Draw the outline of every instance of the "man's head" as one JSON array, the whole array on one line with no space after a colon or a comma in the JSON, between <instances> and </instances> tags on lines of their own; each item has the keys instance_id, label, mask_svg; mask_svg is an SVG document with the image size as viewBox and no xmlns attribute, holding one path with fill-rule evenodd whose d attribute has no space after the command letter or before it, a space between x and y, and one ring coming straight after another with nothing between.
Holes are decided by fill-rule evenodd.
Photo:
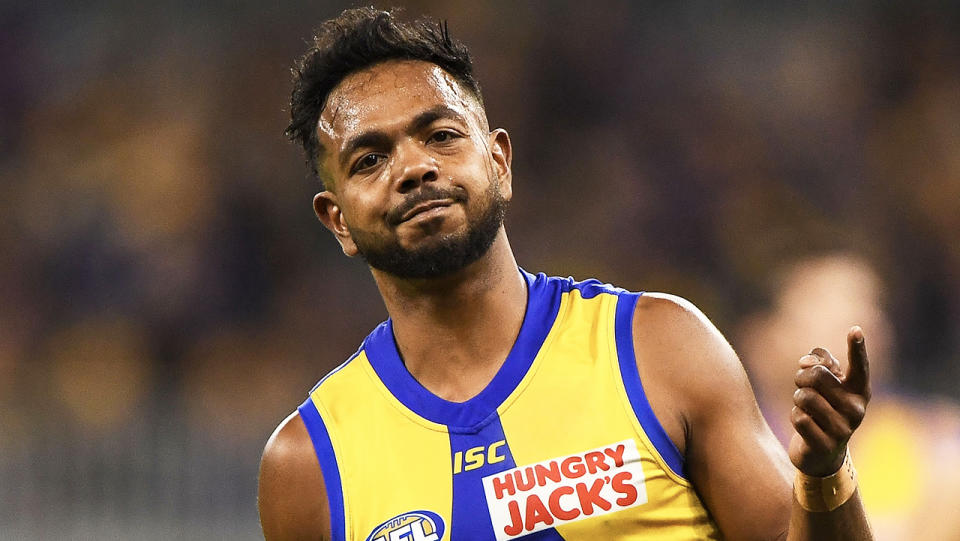
<instances>
[{"instance_id":1,"label":"man's head","mask_svg":"<svg viewBox=\"0 0 960 541\"><path fill-rule=\"evenodd\" d=\"M314 46L298 65L288 134L303 145L312 168L327 188L315 197L314 206L319 218L334 233L347 255L362 255L372 267L403 278L433 278L457 271L484 255L501 230L504 209L511 196L510 142L505 130L489 131L479 91L465 48L451 41L444 27L422 21L411 24L397 23L389 13L363 9L351 10L324 24Z\"/></svg>"},{"instance_id":2,"label":"man's head","mask_svg":"<svg viewBox=\"0 0 960 541\"><path fill-rule=\"evenodd\" d=\"M437 65L452 77L482 105L482 97L479 85L473 74L472 60L466 47L450 38L446 25L424 19L409 23L400 22L392 13L369 7L345 10L338 17L323 22L314 38L312 46L299 60L294 69L294 86L291 98L291 121L285 132L288 137L302 146L310 169L324 183L328 181L319 167L322 154L326 151L318 141L317 124L331 91L347 76L363 69L388 60L419 60Z\"/></svg>"}]
</instances>

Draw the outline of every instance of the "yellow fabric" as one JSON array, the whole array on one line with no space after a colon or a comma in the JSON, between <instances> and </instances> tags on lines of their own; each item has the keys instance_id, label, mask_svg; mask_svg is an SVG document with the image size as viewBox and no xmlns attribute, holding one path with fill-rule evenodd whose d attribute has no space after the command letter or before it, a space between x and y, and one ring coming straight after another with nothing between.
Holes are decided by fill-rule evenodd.
<instances>
[{"instance_id":1,"label":"yellow fabric","mask_svg":"<svg viewBox=\"0 0 960 541\"><path fill-rule=\"evenodd\" d=\"M346 519L346 540L362 540L385 520L415 509L431 509L448 516L452 507L452 479L450 473L450 445L446 427L418 417L403 414L408 412L381 384L362 353L315 390L311 397L326 425L337 457L343 488ZM417 502L415 507L410 507L410 502Z\"/></svg>"},{"instance_id":2,"label":"yellow fabric","mask_svg":"<svg viewBox=\"0 0 960 541\"><path fill-rule=\"evenodd\" d=\"M605 294L584 300L577 289L564 296L556 322L528 374L514 393L499 410L505 434L518 464L533 463L633 437L641 452L641 459L649 502L637 508L621 511L622 516L576 522L556 527L567 541L601 539L638 540L642 539L675 540L720 538L716 528L689 483L670 471L646 436L632 411L620 377L613 326L617 296ZM605 415L584 414L586 404Z\"/></svg>"}]
</instances>

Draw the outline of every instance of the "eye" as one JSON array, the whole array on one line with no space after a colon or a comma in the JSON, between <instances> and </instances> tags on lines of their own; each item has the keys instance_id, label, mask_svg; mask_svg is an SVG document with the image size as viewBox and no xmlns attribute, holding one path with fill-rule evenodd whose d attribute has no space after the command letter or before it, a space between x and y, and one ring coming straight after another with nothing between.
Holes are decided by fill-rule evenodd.
<instances>
[{"instance_id":1,"label":"eye","mask_svg":"<svg viewBox=\"0 0 960 541\"><path fill-rule=\"evenodd\" d=\"M451 130L439 130L431 135L429 142L443 143L448 142L456 138L461 137L457 133Z\"/></svg>"},{"instance_id":2,"label":"eye","mask_svg":"<svg viewBox=\"0 0 960 541\"><path fill-rule=\"evenodd\" d=\"M361 157L354 165L351 171L351 174L374 167L380 163L384 158L384 156L377 154L368 154Z\"/></svg>"}]
</instances>

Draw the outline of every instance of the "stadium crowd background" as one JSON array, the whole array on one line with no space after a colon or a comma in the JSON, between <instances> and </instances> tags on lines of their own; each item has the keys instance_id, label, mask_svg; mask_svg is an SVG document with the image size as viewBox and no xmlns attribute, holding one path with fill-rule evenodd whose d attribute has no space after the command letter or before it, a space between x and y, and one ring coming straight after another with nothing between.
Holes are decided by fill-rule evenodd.
<instances>
[{"instance_id":1,"label":"stadium crowd background","mask_svg":"<svg viewBox=\"0 0 960 541\"><path fill-rule=\"evenodd\" d=\"M307 176L300 150L283 139L292 65L316 25L348 5L325 2L52 2L0 4L0 539L257 539L256 472L261 449L272 428L304 398L312 383L348 356L386 312L361 262L346 259L310 211L315 184ZM789 396L794 360L821 341L839 349L848 324L863 322L878 370L878 404L890 404L892 424L875 445L853 446L866 483L893 482L885 498L865 495L887 539L917 539L912 509L934 492L955 510L959 501L925 479L956 486L958 468L946 468L960 441L960 175L960 9L945 2L759 3L509 2L405 2L407 15L426 13L449 20L452 34L471 46L492 125L509 128L515 146L515 195L507 226L520 263L529 270L602 279L628 288L679 293L701 306L741 353L773 427L784 425L764 369L777 366ZM946 525L949 513L923 519Z\"/></svg>"}]
</instances>

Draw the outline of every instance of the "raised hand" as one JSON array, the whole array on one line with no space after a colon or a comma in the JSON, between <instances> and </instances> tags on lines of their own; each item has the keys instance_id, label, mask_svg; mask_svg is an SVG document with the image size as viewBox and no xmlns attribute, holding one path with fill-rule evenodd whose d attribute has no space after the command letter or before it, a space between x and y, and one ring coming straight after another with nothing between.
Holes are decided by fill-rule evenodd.
<instances>
[{"instance_id":1,"label":"raised hand","mask_svg":"<svg viewBox=\"0 0 960 541\"><path fill-rule=\"evenodd\" d=\"M849 367L844 375L839 362L824 348L816 348L799 360L800 368L795 377L796 389L791 417L795 432L789 446L789 456L794 465L802 472L810 476L821 477L831 475L839 469L843 462L848 440L862 421L870 397L869 364L862 330L856 325L847 334Z\"/></svg>"}]
</instances>

